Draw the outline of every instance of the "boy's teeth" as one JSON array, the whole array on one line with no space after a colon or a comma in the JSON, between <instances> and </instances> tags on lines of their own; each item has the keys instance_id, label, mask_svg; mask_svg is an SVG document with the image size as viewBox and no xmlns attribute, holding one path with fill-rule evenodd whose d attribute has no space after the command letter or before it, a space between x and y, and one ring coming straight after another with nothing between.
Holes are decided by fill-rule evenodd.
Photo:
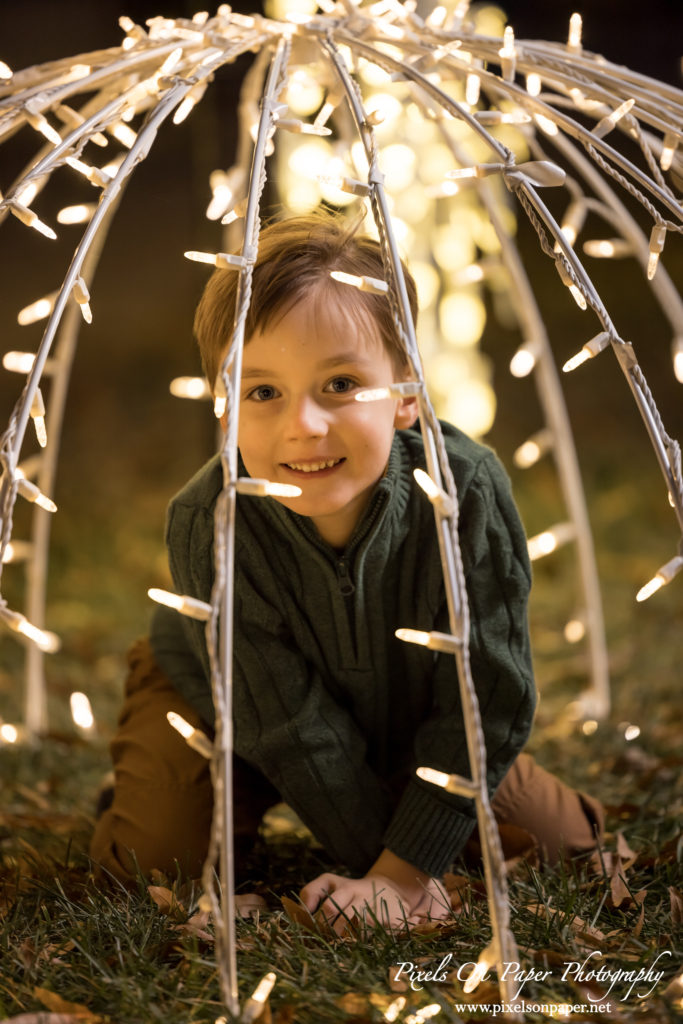
<instances>
[{"instance_id":1,"label":"boy's teeth","mask_svg":"<svg viewBox=\"0 0 683 1024\"><path fill-rule=\"evenodd\" d=\"M306 472L315 472L327 468L329 468L337 464L342 460L339 459L329 459L314 463L301 463L291 462L286 464L292 469Z\"/></svg>"}]
</instances>

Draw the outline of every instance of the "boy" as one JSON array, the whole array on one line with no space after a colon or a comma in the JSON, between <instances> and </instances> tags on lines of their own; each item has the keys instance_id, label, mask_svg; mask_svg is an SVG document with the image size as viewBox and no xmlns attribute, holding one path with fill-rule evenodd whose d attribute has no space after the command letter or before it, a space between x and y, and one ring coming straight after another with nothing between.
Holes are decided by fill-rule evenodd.
<instances>
[{"instance_id":1,"label":"boy","mask_svg":"<svg viewBox=\"0 0 683 1024\"><path fill-rule=\"evenodd\" d=\"M347 918L371 908L389 924L448 912L437 881L466 843L476 821L473 802L439 790L415 776L417 765L470 775L454 658L396 640L397 627L449 631L433 510L413 479L413 468L425 465L415 398L356 403L357 392L408 378L408 367L386 298L332 280L331 270L384 278L379 246L328 217L310 216L272 224L261 233L245 334L239 426L240 474L299 485L300 498L237 498L234 687L235 825L237 863L251 845L263 812L281 799L290 804L334 859L361 878L325 874L302 889L302 900L342 930ZM520 752L531 725L536 700L525 616L530 574L524 535L504 472L493 453L445 423L443 428L460 501L460 537L471 612L470 657L486 740L488 781L498 821L525 826L548 858L592 849L602 821L599 805L569 789ZM92 847L93 858L123 881L135 877L135 858L142 869L180 867L197 875L206 852L212 797L207 764L166 725L166 711L176 710L198 728L209 729L214 718L203 624L159 608L150 638L133 648L125 706L112 747L117 779L112 806L100 817ZM223 481L219 458L214 456L170 505L166 537L176 591L208 601L213 575L213 509ZM214 382L232 331L237 280L235 272L216 270L207 284L194 321L207 380ZM414 318L417 305L414 281L405 275Z\"/></svg>"}]
</instances>

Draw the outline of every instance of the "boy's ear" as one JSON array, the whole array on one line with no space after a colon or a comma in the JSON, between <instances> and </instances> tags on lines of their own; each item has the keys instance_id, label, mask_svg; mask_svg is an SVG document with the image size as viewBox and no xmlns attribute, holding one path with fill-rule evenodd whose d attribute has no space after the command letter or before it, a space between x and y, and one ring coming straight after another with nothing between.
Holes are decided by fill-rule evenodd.
<instances>
[{"instance_id":1,"label":"boy's ear","mask_svg":"<svg viewBox=\"0 0 683 1024\"><path fill-rule=\"evenodd\" d=\"M394 427L398 429L407 429L413 426L418 417L418 402L415 396L399 399L395 415Z\"/></svg>"}]
</instances>

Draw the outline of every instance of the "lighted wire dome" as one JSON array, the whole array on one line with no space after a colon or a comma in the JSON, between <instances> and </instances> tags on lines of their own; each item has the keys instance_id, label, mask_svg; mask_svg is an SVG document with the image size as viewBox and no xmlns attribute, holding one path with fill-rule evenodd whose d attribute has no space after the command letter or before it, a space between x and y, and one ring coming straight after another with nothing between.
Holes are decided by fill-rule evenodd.
<instances>
[{"instance_id":1,"label":"lighted wire dome","mask_svg":"<svg viewBox=\"0 0 683 1024\"><path fill-rule=\"evenodd\" d=\"M575 634L588 637L591 671L585 710L603 716L610 705L602 614L591 537L569 424L543 320L513 239L514 218L523 211L568 295L586 312L585 338L567 372L611 348L644 421L680 530L683 520L680 447L665 429L631 343L620 336L574 246L593 257L634 258L671 326L676 376L683 380L683 304L663 264L664 243L683 228L683 210L671 184L683 169L678 149L683 121L683 93L583 51L580 17L574 15L566 43L517 41L510 25L495 35L477 28L464 2L420 16L414 4L385 0L365 5L324 0L321 13L282 13L278 19L236 14L226 5L187 19L152 18L145 28L122 17L123 43L117 47L14 72L0 63L0 141L8 143L20 128L34 131L39 145L35 158L1 198L0 217L12 216L50 240L57 232L40 214L40 194L57 168L67 166L83 180L83 202L61 210L57 222L85 225L61 286L18 313L21 325L48 318L37 353L7 353L3 364L27 378L1 441L1 561L24 557L29 577L25 615L0 599L0 619L30 642L27 671L27 727L37 733L46 727L42 653L57 649L59 639L45 628L45 572L59 433L70 366L80 325L93 319L89 291L108 225L134 168L148 155L162 123L187 118L221 68L246 52L256 54L242 90L237 164L212 176L208 217L225 225L226 235L214 254L188 250L186 256L239 274L238 301L230 350L213 386L218 414L228 416L222 455L224 486L215 511L216 580L210 604L182 595L152 595L205 622L216 717L216 743L211 754L216 809L204 879L205 899L214 913L221 987L227 1008L237 1009L233 895L230 720L231 701L233 530L236 493L249 487L258 495L271 494L269 481L244 481L237 476L237 420L241 354L267 174L286 211L295 212L320 204L367 206L367 224L381 242L386 278L343 280L345 285L384 291L411 364L429 470L420 483L434 508L450 615L450 633L418 633L406 622L400 638L455 655L466 727L471 779L419 769L423 779L474 799L482 841L493 937L467 984L471 990L490 967L516 959L500 844L486 789L483 737L468 655L468 604L457 534L458 501L436 413L467 426L466 408L480 417L473 433L487 430L495 400L477 343L485 324L480 289L490 287L501 293L525 340L510 362L513 375L534 374L542 416L538 432L517 450L517 464L528 467L546 452L554 457L567 517L529 542L532 556L575 543L585 608ZM403 250L414 267L422 295L423 368L398 256ZM37 505L31 545L12 539L13 509L18 496ZM637 596L645 598L683 568L681 546ZM589 212L602 220L609 237L583 239L581 233ZM21 462L30 420L41 451ZM205 397L209 388L201 382L174 387ZM564 213L557 219L542 197L545 188ZM49 437L41 385L49 379ZM432 147L434 159L416 162L414 154ZM502 997L511 996L499 970Z\"/></svg>"}]
</instances>

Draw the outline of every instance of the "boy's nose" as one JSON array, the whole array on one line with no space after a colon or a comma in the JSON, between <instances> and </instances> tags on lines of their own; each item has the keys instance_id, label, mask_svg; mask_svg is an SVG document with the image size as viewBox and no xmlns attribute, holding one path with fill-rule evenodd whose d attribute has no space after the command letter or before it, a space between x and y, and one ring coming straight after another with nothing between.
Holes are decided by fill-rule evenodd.
<instances>
[{"instance_id":1,"label":"boy's nose","mask_svg":"<svg viewBox=\"0 0 683 1024\"><path fill-rule=\"evenodd\" d=\"M327 433L328 425L325 410L311 397L307 395L292 399L288 409L287 430L290 439L299 439L303 437L316 437L323 436Z\"/></svg>"}]
</instances>

